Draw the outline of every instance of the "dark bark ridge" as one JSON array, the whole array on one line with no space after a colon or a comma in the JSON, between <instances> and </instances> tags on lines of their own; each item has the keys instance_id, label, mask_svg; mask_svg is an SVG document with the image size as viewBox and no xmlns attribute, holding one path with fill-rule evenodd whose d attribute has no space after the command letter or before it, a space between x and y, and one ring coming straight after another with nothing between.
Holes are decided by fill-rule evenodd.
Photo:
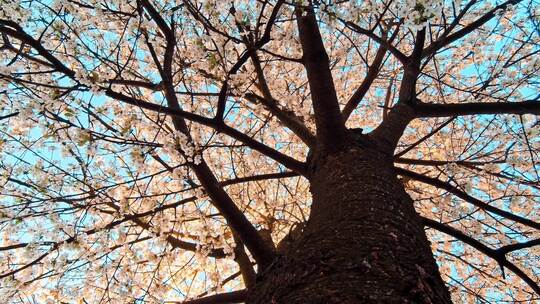
<instances>
[{"instance_id":1,"label":"dark bark ridge","mask_svg":"<svg viewBox=\"0 0 540 304\"><path fill-rule=\"evenodd\" d=\"M278 257L268 269L260 273L255 286L248 294L247 303L451 303L449 293L440 275L423 228L422 220L414 209L413 202L397 178L390 157L378 149L374 139L371 145L351 140L343 150L317 158L315 168L310 178L313 203L310 218L300 238Z\"/></svg>"}]
</instances>

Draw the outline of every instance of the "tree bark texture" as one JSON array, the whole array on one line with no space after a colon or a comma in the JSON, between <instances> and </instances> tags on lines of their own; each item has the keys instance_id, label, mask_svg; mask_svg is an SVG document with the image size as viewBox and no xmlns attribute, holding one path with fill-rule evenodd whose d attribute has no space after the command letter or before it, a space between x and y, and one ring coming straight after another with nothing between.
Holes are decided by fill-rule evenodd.
<instances>
[{"instance_id":1,"label":"tree bark texture","mask_svg":"<svg viewBox=\"0 0 540 304\"><path fill-rule=\"evenodd\" d=\"M414 209L413 202L397 178L392 165L392 159L369 135L361 135L361 142L357 139L339 152L313 159L313 171L310 179L313 202L310 218L300 238L279 256L270 267L259 275L256 283L249 293L246 303L435 303L440 304L451 303L449 292L441 278L420 218Z\"/></svg>"}]
</instances>

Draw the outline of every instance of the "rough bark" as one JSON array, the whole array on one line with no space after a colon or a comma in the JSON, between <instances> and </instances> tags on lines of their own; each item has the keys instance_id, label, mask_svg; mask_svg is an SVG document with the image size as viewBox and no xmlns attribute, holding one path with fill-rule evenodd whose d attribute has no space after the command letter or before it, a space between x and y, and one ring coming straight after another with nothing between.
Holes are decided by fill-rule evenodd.
<instances>
[{"instance_id":1,"label":"rough bark","mask_svg":"<svg viewBox=\"0 0 540 304\"><path fill-rule=\"evenodd\" d=\"M397 178L392 165L392 158L382 151L380 144L366 135L360 135L342 151L316 158L310 179L313 202L310 218L299 240L294 243L265 271L260 274L254 287L248 294L247 303L451 303L449 293L440 276L419 215L415 212L412 201Z\"/></svg>"}]
</instances>

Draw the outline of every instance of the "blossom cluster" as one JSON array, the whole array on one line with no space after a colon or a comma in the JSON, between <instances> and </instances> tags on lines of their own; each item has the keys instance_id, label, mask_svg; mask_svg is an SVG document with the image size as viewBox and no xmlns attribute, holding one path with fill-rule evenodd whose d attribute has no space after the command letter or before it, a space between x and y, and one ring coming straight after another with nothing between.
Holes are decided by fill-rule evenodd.
<instances>
[{"instance_id":1,"label":"blossom cluster","mask_svg":"<svg viewBox=\"0 0 540 304\"><path fill-rule=\"evenodd\" d=\"M434 21L438 21L441 16L443 8L443 0L406 0L404 1L397 1L395 5L397 6L398 16L404 19L404 23L408 28L416 30L420 30L425 27L429 23Z\"/></svg>"},{"instance_id":2,"label":"blossom cluster","mask_svg":"<svg viewBox=\"0 0 540 304\"><path fill-rule=\"evenodd\" d=\"M168 138L164 144L163 143L163 148L169 155L173 156L177 155L181 157L174 160L181 162L183 158L185 161L193 163L196 165L200 164L202 161L202 148L198 145L184 133L180 131L174 132L172 137Z\"/></svg>"},{"instance_id":3,"label":"blossom cluster","mask_svg":"<svg viewBox=\"0 0 540 304\"><path fill-rule=\"evenodd\" d=\"M17 0L0 0L0 18L10 20L15 22L20 25L24 25L28 20L30 16L30 10L29 10L21 5L23 1Z\"/></svg>"},{"instance_id":4,"label":"blossom cluster","mask_svg":"<svg viewBox=\"0 0 540 304\"><path fill-rule=\"evenodd\" d=\"M100 78L99 74L97 72L85 73L85 72L81 70L77 70L75 73L75 79L80 83L90 88L90 90L93 94L100 95L102 94L102 90L100 86L99 87Z\"/></svg>"}]
</instances>

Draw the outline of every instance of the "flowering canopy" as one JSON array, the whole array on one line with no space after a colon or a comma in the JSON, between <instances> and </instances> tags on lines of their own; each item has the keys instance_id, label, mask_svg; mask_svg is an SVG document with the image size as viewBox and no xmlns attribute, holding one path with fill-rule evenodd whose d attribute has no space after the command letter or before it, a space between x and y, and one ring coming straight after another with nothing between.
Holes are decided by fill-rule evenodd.
<instances>
[{"instance_id":1,"label":"flowering canopy","mask_svg":"<svg viewBox=\"0 0 540 304\"><path fill-rule=\"evenodd\" d=\"M400 1L276 1L32 0L0 0L0 152L0 259L0 291L2 302L34 303L55 302L105 303L181 301L224 291L242 290L252 279L253 266L267 261L265 249L285 246L286 236L307 220L311 199L304 161L320 137L329 138L340 133L325 135L314 110L313 87L309 86L297 22L299 8L310 5L317 18L343 120L348 128L362 128L365 133L375 129L399 100L415 101L417 118L411 121L399 140L395 154L396 170L428 227L434 253L456 302L525 301L538 300L540 216L539 134L540 6L534 0L488 1L412 0ZM403 89L412 81L413 93Z\"/></svg>"}]
</instances>

